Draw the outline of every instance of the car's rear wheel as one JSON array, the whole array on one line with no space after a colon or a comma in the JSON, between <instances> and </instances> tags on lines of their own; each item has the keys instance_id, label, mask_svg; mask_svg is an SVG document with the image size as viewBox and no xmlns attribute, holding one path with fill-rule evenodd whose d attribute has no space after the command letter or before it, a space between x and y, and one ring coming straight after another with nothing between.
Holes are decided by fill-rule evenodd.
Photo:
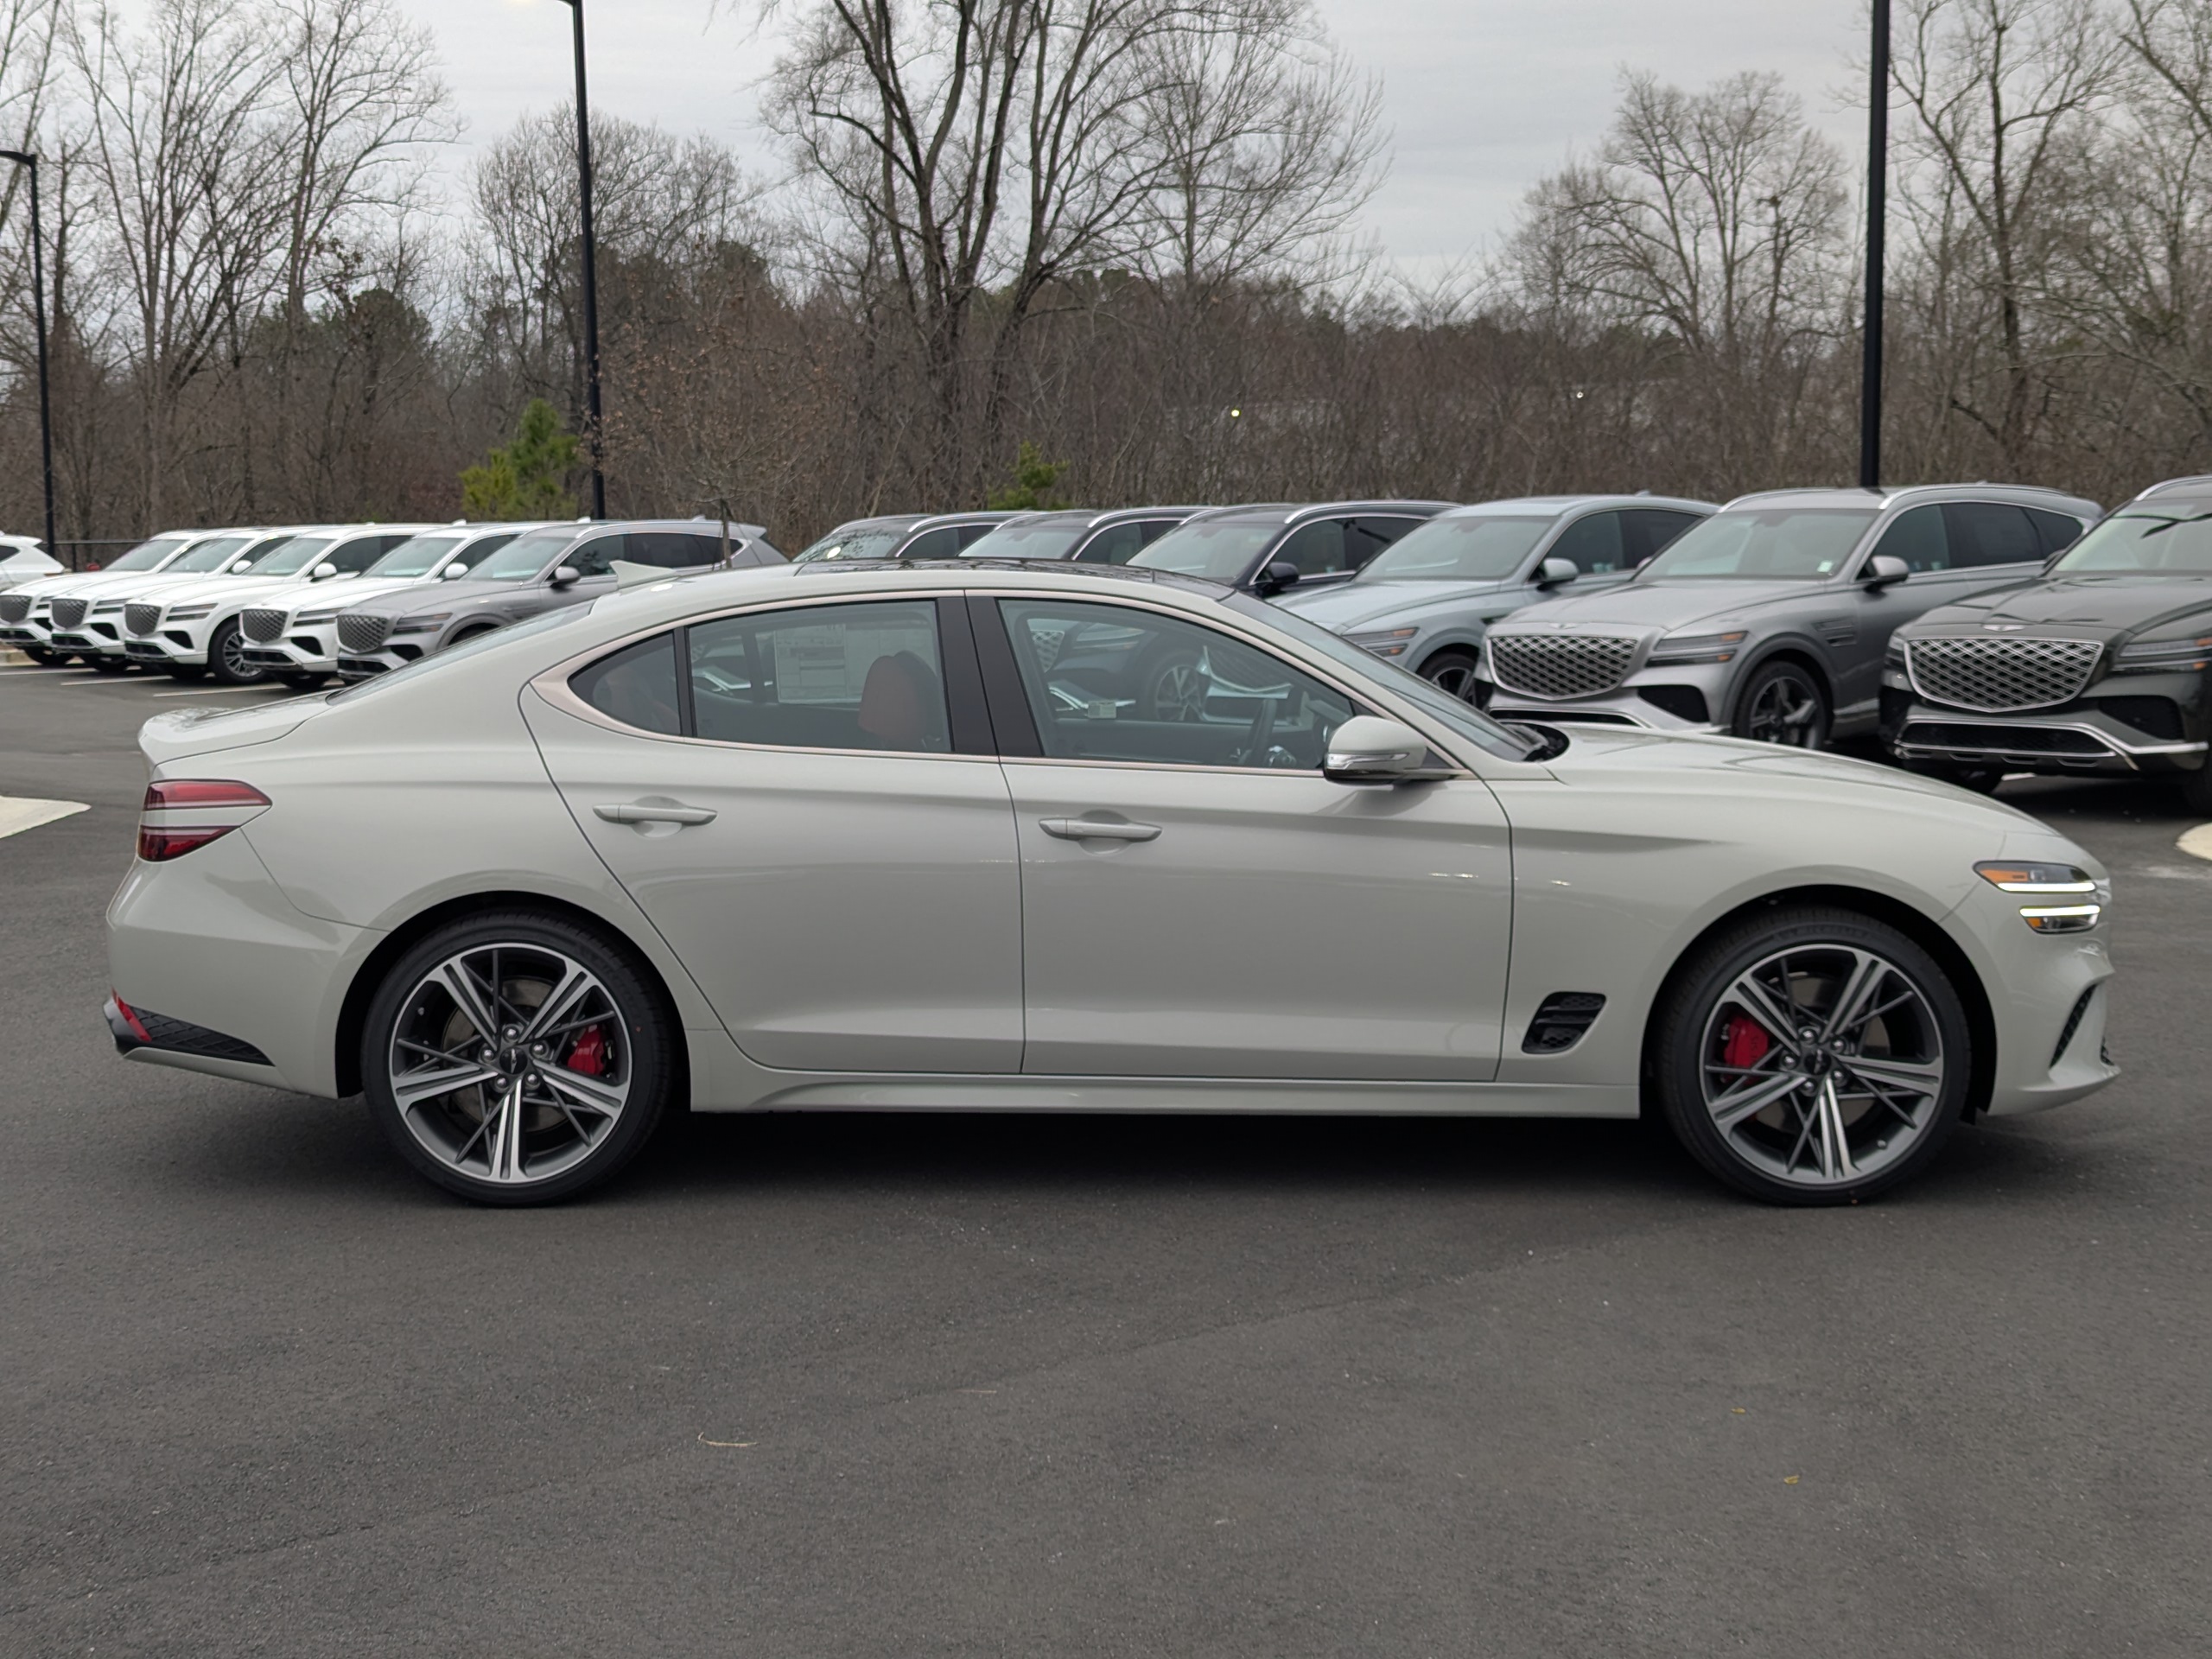
<instances>
[{"instance_id":1,"label":"car's rear wheel","mask_svg":"<svg viewBox=\"0 0 2212 1659\"><path fill-rule=\"evenodd\" d=\"M208 668L213 677L224 683L237 685L258 683L269 677L269 670L247 659L245 653L250 648L238 620L233 617L220 623L211 638L208 654Z\"/></svg>"},{"instance_id":2,"label":"car's rear wheel","mask_svg":"<svg viewBox=\"0 0 2212 1659\"><path fill-rule=\"evenodd\" d=\"M519 1206L569 1198L612 1177L642 1146L660 1116L677 1071L674 1020L630 960L591 932L558 918L516 912L469 918L437 930L396 963L378 990L365 1026L362 1077L373 1116L404 1159L435 1185L482 1204Z\"/></svg>"},{"instance_id":3,"label":"car's rear wheel","mask_svg":"<svg viewBox=\"0 0 2212 1659\"><path fill-rule=\"evenodd\" d=\"M1662 1112L1680 1141L1708 1171L1736 1189L1772 1203L1804 1205L1858 1202L1909 1179L1934 1160L1962 1114L1971 1069L1971 1039L1961 997L1942 968L1915 942L1891 926L1848 910L1805 907L1766 912L1707 943L1683 969L1653 1018L1650 1075Z\"/></svg>"},{"instance_id":4,"label":"car's rear wheel","mask_svg":"<svg viewBox=\"0 0 2212 1659\"><path fill-rule=\"evenodd\" d=\"M1826 743L1830 719L1826 696L1811 671L1787 659L1767 664L1757 670L1738 699L1732 731L1738 738L1816 750Z\"/></svg>"},{"instance_id":5,"label":"car's rear wheel","mask_svg":"<svg viewBox=\"0 0 2212 1659\"><path fill-rule=\"evenodd\" d=\"M1477 701L1479 660L1475 653L1458 647L1448 647L1433 653L1420 665L1420 675L1458 699L1472 704Z\"/></svg>"}]
</instances>

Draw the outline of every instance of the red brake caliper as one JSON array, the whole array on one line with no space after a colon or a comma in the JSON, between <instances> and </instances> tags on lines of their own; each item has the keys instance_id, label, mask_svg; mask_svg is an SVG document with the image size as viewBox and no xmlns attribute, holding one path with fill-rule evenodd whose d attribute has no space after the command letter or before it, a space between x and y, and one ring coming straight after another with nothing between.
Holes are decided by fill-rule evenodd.
<instances>
[{"instance_id":1,"label":"red brake caliper","mask_svg":"<svg viewBox=\"0 0 2212 1659\"><path fill-rule=\"evenodd\" d=\"M1771 1045L1768 1033L1760 1024L1745 1014L1740 1013L1732 1017L1725 1029L1722 1059L1728 1066L1746 1069L1755 1066L1770 1051Z\"/></svg>"},{"instance_id":2,"label":"red brake caliper","mask_svg":"<svg viewBox=\"0 0 2212 1659\"><path fill-rule=\"evenodd\" d=\"M582 1075L596 1077L604 1073L607 1063L607 1043L599 1026L593 1026L582 1033L573 1046L563 1063L566 1068Z\"/></svg>"}]
</instances>

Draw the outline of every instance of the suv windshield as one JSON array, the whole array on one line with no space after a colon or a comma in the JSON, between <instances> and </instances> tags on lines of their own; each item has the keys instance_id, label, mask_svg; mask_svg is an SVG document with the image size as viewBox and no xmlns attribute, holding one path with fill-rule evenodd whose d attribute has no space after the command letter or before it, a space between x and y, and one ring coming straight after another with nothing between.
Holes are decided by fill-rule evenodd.
<instances>
[{"instance_id":1,"label":"suv windshield","mask_svg":"<svg viewBox=\"0 0 2212 1659\"><path fill-rule=\"evenodd\" d=\"M577 531L571 526L524 534L473 567L471 579L518 582L535 577L552 559L576 538Z\"/></svg>"},{"instance_id":2,"label":"suv windshield","mask_svg":"<svg viewBox=\"0 0 2212 1659\"><path fill-rule=\"evenodd\" d=\"M391 578L419 578L442 565L463 538L456 535L418 536L398 544L363 571L363 575Z\"/></svg>"},{"instance_id":3,"label":"suv windshield","mask_svg":"<svg viewBox=\"0 0 2212 1659\"><path fill-rule=\"evenodd\" d=\"M1256 556L1282 533L1281 522L1227 519L1188 523L1166 533L1129 561L1131 566L1164 569L1230 584L1238 582Z\"/></svg>"},{"instance_id":4,"label":"suv windshield","mask_svg":"<svg viewBox=\"0 0 2212 1659\"><path fill-rule=\"evenodd\" d=\"M104 573L132 572L154 569L164 559L191 540L190 537L171 536L151 538L140 543L103 567Z\"/></svg>"},{"instance_id":5,"label":"suv windshield","mask_svg":"<svg viewBox=\"0 0 2212 1659\"><path fill-rule=\"evenodd\" d=\"M827 560L864 560L885 558L906 537L907 524L887 524L872 521L857 521L840 526L794 556L791 562L795 563Z\"/></svg>"},{"instance_id":6,"label":"suv windshield","mask_svg":"<svg viewBox=\"0 0 2212 1659\"><path fill-rule=\"evenodd\" d=\"M962 557L976 558L988 557L1055 560L1065 557L1083 534L1088 522L1085 518L1048 519L1001 525L989 531L962 550Z\"/></svg>"},{"instance_id":7,"label":"suv windshield","mask_svg":"<svg viewBox=\"0 0 2212 1659\"><path fill-rule=\"evenodd\" d=\"M1838 573L1878 513L1874 509L1769 506L1722 512L1694 525L1640 568L1632 580L1643 582L1669 578L1715 578L1822 580Z\"/></svg>"},{"instance_id":8,"label":"suv windshield","mask_svg":"<svg viewBox=\"0 0 2212 1659\"><path fill-rule=\"evenodd\" d=\"M1353 580L1359 582L1389 581L1500 581L1516 575L1526 556L1556 521L1556 516L1486 514L1439 517L1421 524L1374 558Z\"/></svg>"},{"instance_id":9,"label":"suv windshield","mask_svg":"<svg viewBox=\"0 0 2212 1659\"><path fill-rule=\"evenodd\" d=\"M2170 500L2130 506L2101 521L2056 561L2050 575L2212 575L2212 499L2191 501Z\"/></svg>"},{"instance_id":10,"label":"suv windshield","mask_svg":"<svg viewBox=\"0 0 2212 1659\"><path fill-rule=\"evenodd\" d=\"M286 576L294 575L311 565L335 538L332 537L298 536L279 543L274 549L263 554L253 563L249 573L257 576Z\"/></svg>"},{"instance_id":11,"label":"suv windshield","mask_svg":"<svg viewBox=\"0 0 2212 1659\"><path fill-rule=\"evenodd\" d=\"M196 574L213 571L238 555L251 538L247 536L214 537L200 543L168 567L163 574Z\"/></svg>"}]
</instances>

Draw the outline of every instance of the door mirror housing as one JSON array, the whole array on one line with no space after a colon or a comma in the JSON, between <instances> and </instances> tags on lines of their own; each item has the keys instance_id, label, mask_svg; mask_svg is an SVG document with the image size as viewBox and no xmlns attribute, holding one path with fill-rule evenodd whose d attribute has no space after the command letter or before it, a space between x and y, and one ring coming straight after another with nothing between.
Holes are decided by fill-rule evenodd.
<instances>
[{"instance_id":1,"label":"door mirror housing","mask_svg":"<svg viewBox=\"0 0 2212 1659\"><path fill-rule=\"evenodd\" d=\"M1297 567L1286 561L1276 561L1267 565L1254 582L1255 591L1262 597L1271 597L1296 585L1302 577Z\"/></svg>"},{"instance_id":2,"label":"door mirror housing","mask_svg":"<svg viewBox=\"0 0 2212 1659\"><path fill-rule=\"evenodd\" d=\"M240 574L252 569L253 560L242 557L234 562L228 569L232 574Z\"/></svg>"},{"instance_id":3,"label":"door mirror housing","mask_svg":"<svg viewBox=\"0 0 2212 1659\"><path fill-rule=\"evenodd\" d=\"M1860 582L1871 591L1906 581L1911 574L1910 567L1903 559L1891 556L1878 555L1869 560L1860 575Z\"/></svg>"},{"instance_id":4,"label":"door mirror housing","mask_svg":"<svg viewBox=\"0 0 2212 1659\"><path fill-rule=\"evenodd\" d=\"M1329 781L1344 785L1398 784L1425 776L1429 744L1417 732L1396 721L1373 715L1358 715L1342 722L1328 737L1322 772Z\"/></svg>"},{"instance_id":5,"label":"door mirror housing","mask_svg":"<svg viewBox=\"0 0 2212 1659\"><path fill-rule=\"evenodd\" d=\"M554 569L549 580L550 586L556 589L564 588L573 585L582 580L582 574L578 568L564 564Z\"/></svg>"},{"instance_id":6,"label":"door mirror housing","mask_svg":"<svg viewBox=\"0 0 2212 1659\"><path fill-rule=\"evenodd\" d=\"M1580 576L1581 570L1573 561L1561 557L1548 557L1541 561L1535 579L1535 586L1547 588L1571 582Z\"/></svg>"},{"instance_id":7,"label":"door mirror housing","mask_svg":"<svg viewBox=\"0 0 2212 1659\"><path fill-rule=\"evenodd\" d=\"M467 566L459 562L455 562L446 566L442 573L442 579L448 580L458 579L466 575L468 570Z\"/></svg>"},{"instance_id":8,"label":"door mirror housing","mask_svg":"<svg viewBox=\"0 0 2212 1659\"><path fill-rule=\"evenodd\" d=\"M318 582L327 580L339 575L338 568L334 563L325 562L317 565L312 572L311 580Z\"/></svg>"}]
</instances>

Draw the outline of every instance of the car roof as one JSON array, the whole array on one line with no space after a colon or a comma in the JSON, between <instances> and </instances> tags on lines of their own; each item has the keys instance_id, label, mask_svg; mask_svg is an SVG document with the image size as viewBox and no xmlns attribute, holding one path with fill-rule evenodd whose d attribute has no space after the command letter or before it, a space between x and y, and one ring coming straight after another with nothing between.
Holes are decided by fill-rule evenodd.
<instances>
[{"instance_id":1,"label":"car roof","mask_svg":"<svg viewBox=\"0 0 2212 1659\"><path fill-rule=\"evenodd\" d=\"M2103 511L2095 502L2045 487L1977 481L1911 486L1884 486L1877 488L1801 488L1754 493L1736 497L1719 510L1726 512L1760 505L1795 505L1826 509L1873 506L1878 511L1901 505L1962 500L2005 501L2095 517Z\"/></svg>"},{"instance_id":2,"label":"car roof","mask_svg":"<svg viewBox=\"0 0 2212 1659\"><path fill-rule=\"evenodd\" d=\"M1458 505L1447 502L1405 499L1355 499L1302 503L1253 503L1208 510L1193 515L1187 522L1211 521L1235 518L1288 525L1310 518L1346 512L1395 512L1408 509L1423 510L1430 517Z\"/></svg>"},{"instance_id":3,"label":"car roof","mask_svg":"<svg viewBox=\"0 0 2212 1659\"><path fill-rule=\"evenodd\" d=\"M1077 524L1087 528L1096 528L1124 520L1173 514L1187 518L1211 511L1202 506L1185 505L1164 505L1101 510L1086 508L1042 510L1018 514L1007 522L1030 524L1049 523Z\"/></svg>"},{"instance_id":4,"label":"car roof","mask_svg":"<svg viewBox=\"0 0 2212 1659\"><path fill-rule=\"evenodd\" d=\"M1011 510L976 510L920 516L911 521L907 527L912 530L931 529L983 523L995 524L1032 515L1026 512Z\"/></svg>"},{"instance_id":5,"label":"car roof","mask_svg":"<svg viewBox=\"0 0 2212 1659\"><path fill-rule=\"evenodd\" d=\"M2130 500L2138 501L2155 496L2168 494L2212 495L2212 475L2188 475L2159 481L2144 488Z\"/></svg>"},{"instance_id":6,"label":"car roof","mask_svg":"<svg viewBox=\"0 0 2212 1659\"><path fill-rule=\"evenodd\" d=\"M1645 492L1630 494L1536 495L1500 499L1459 505L1435 516L1441 518L1479 515L1543 507L1556 515L1582 508L1653 508L1697 512L1709 514L1720 510L1717 504L1692 499L1656 495Z\"/></svg>"}]
</instances>

